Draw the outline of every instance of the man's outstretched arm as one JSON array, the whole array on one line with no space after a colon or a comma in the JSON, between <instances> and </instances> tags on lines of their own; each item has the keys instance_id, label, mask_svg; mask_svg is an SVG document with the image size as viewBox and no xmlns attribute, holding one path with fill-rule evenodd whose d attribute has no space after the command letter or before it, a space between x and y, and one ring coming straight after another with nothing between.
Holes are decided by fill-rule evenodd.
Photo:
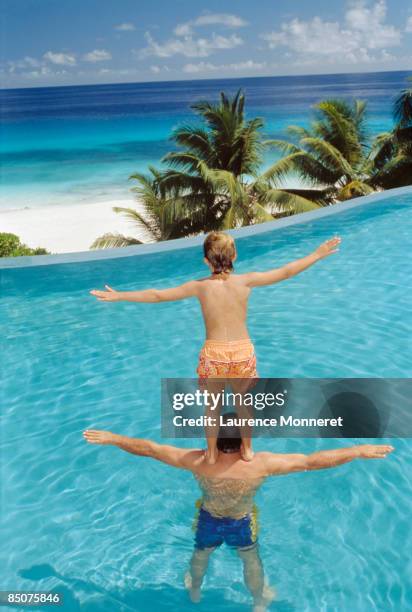
<instances>
[{"instance_id":1,"label":"man's outstretched arm","mask_svg":"<svg viewBox=\"0 0 412 612\"><path fill-rule=\"evenodd\" d=\"M184 449L169 445L165 445L144 439L133 438L106 431L96 430L86 430L83 435L87 442L94 444L115 446L125 451L135 455L149 457L165 463L174 467L191 470L195 467L196 462L203 457L205 451L188 449Z\"/></svg>"},{"instance_id":2,"label":"man's outstretched arm","mask_svg":"<svg viewBox=\"0 0 412 612\"><path fill-rule=\"evenodd\" d=\"M127 301L145 303L155 303L169 301L175 301L185 299L191 297L195 297L197 294L198 281L190 281L179 286L166 289L149 289L138 291L129 291L127 292L117 291L106 284L106 291L94 290L89 292L100 301L116 302L119 301Z\"/></svg>"},{"instance_id":3,"label":"man's outstretched arm","mask_svg":"<svg viewBox=\"0 0 412 612\"><path fill-rule=\"evenodd\" d=\"M262 458L267 470L267 475L278 475L296 472L308 471L324 469L336 467L352 461L355 459L375 459L384 458L394 450L392 446L386 445L371 445L367 444L344 448L321 451L316 452L309 455L301 454L286 454L262 453Z\"/></svg>"},{"instance_id":4,"label":"man's outstretched arm","mask_svg":"<svg viewBox=\"0 0 412 612\"><path fill-rule=\"evenodd\" d=\"M273 284L292 277L302 272L320 260L325 258L337 252L341 239L336 237L326 241L322 244L312 253L305 257L289 263L282 267L264 272L255 272L244 274L243 278L246 284L250 287L264 286Z\"/></svg>"}]
</instances>

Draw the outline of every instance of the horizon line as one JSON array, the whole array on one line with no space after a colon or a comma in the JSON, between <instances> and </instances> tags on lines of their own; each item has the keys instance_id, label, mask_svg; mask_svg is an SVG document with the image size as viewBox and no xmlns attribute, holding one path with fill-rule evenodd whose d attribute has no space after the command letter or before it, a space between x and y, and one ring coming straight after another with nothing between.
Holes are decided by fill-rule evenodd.
<instances>
[{"instance_id":1,"label":"horizon line","mask_svg":"<svg viewBox=\"0 0 412 612\"><path fill-rule=\"evenodd\" d=\"M85 87L90 87L114 85L155 84L181 83L205 81L224 81L251 80L273 78L273 79L288 78L316 77L323 76L358 75L397 73L403 73L412 72L412 68L408 69L386 70L346 72L304 73L306 74L274 75L244 76L212 78L208 77L193 79L189 78L185 79L159 80L145 81L122 81L98 83L64 84L66 85L40 85L17 87L0 87L0 92L11 91L17 91L29 89L49 89L62 88Z\"/></svg>"}]
</instances>

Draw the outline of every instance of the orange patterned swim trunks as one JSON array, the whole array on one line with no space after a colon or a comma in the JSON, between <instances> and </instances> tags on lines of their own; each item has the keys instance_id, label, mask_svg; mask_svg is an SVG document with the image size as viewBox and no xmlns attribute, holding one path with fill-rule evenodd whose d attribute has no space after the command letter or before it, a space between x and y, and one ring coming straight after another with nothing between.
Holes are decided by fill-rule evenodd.
<instances>
[{"instance_id":1,"label":"orange patterned swim trunks","mask_svg":"<svg viewBox=\"0 0 412 612\"><path fill-rule=\"evenodd\" d=\"M200 379L213 378L257 378L256 363L256 358L253 343L248 339L236 341L226 341L206 340L200 352L197 373Z\"/></svg>"}]
</instances>

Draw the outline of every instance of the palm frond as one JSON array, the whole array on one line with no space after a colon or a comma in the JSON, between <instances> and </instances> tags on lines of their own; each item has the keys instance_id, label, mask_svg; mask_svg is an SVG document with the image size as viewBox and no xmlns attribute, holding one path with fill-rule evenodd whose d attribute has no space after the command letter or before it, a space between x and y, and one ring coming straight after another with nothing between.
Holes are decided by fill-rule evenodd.
<instances>
[{"instance_id":1,"label":"palm frond","mask_svg":"<svg viewBox=\"0 0 412 612\"><path fill-rule=\"evenodd\" d=\"M302 145L307 148L312 152L315 153L318 159L322 164L338 174L350 177L354 174L353 168L337 148L327 141L317 138L309 137L301 140Z\"/></svg>"},{"instance_id":2,"label":"palm frond","mask_svg":"<svg viewBox=\"0 0 412 612\"><path fill-rule=\"evenodd\" d=\"M159 228L159 215L155 215L155 211L146 209L146 216L144 216L135 209L122 207L113 207L114 212L123 214L127 218L135 223L137 227L147 233L153 240L157 240L161 239L161 232Z\"/></svg>"},{"instance_id":3,"label":"palm frond","mask_svg":"<svg viewBox=\"0 0 412 612\"><path fill-rule=\"evenodd\" d=\"M390 160L371 177L370 182L371 186L375 188L388 189L410 185L411 184L412 168L412 155L406 155L402 153L397 153Z\"/></svg>"},{"instance_id":4,"label":"palm frond","mask_svg":"<svg viewBox=\"0 0 412 612\"><path fill-rule=\"evenodd\" d=\"M192 172L194 173L198 171L199 161L204 161L192 152L186 151L173 151L164 156L162 161L169 164L174 167L181 167L185 168L188 172Z\"/></svg>"},{"instance_id":5,"label":"palm frond","mask_svg":"<svg viewBox=\"0 0 412 612\"><path fill-rule=\"evenodd\" d=\"M372 162L371 167L374 168L379 169L390 159L394 152L395 147L395 143L394 136L393 132L385 132L387 133L382 133L376 136L373 142L369 155L369 160Z\"/></svg>"},{"instance_id":6,"label":"palm frond","mask_svg":"<svg viewBox=\"0 0 412 612\"><path fill-rule=\"evenodd\" d=\"M242 185L230 171L222 170L210 169L204 162L200 162L200 170L205 181L210 184L214 192L227 193L233 203L240 203L245 201L246 197L246 193Z\"/></svg>"},{"instance_id":7,"label":"palm frond","mask_svg":"<svg viewBox=\"0 0 412 612\"><path fill-rule=\"evenodd\" d=\"M366 183L359 180L353 180L340 189L337 195L337 200L343 201L361 196L367 195L373 192L374 190L370 185Z\"/></svg>"},{"instance_id":8,"label":"palm frond","mask_svg":"<svg viewBox=\"0 0 412 612\"><path fill-rule=\"evenodd\" d=\"M273 185L278 184L291 173L296 170L296 161L304 152L297 150L297 151L280 159L271 166L260 175L258 181L260 182L267 182Z\"/></svg>"},{"instance_id":9,"label":"palm frond","mask_svg":"<svg viewBox=\"0 0 412 612\"><path fill-rule=\"evenodd\" d=\"M412 89L405 89L399 94L395 100L393 110L394 119L399 125L403 127L412 124Z\"/></svg>"},{"instance_id":10,"label":"palm frond","mask_svg":"<svg viewBox=\"0 0 412 612\"><path fill-rule=\"evenodd\" d=\"M269 221L272 221L274 217L273 216L267 209L264 205L258 202L255 202L252 206L253 214L255 223L261 223Z\"/></svg>"},{"instance_id":11,"label":"palm frond","mask_svg":"<svg viewBox=\"0 0 412 612\"><path fill-rule=\"evenodd\" d=\"M207 190L207 185L202 176L190 174L173 169L169 169L164 172L159 179L159 188L162 194L166 196L165 194L177 196L188 191L192 193L205 193Z\"/></svg>"},{"instance_id":12,"label":"palm frond","mask_svg":"<svg viewBox=\"0 0 412 612\"><path fill-rule=\"evenodd\" d=\"M204 161L209 162L213 155L213 149L212 144L209 139L209 135L207 131L197 126L183 125L173 131L172 138L179 146L186 148L197 156L200 156Z\"/></svg>"},{"instance_id":13,"label":"palm frond","mask_svg":"<svg viewBox=\"0 0 412 612\"><path fill-rule=\"evenodd\" d=\"M333 100L324 100L317 105L320 119L314 126L315 135L319 136L331 144L342 153L350 163L357 163L360 159L362 155L362 148L365 143L364 120L364 114L366 106L360 101L352 108L349 103L342 100Z\"/></svg>"},{"instance_id":14,"label":"palm frond","mask_svg":"<svg viewBox=\"0 0 412 612\"><path fill-rule=\"evenodd\" d=\"M287 128L287 133L300 139L302 138L311 136L311 134L309 130L301 126L295 125L289 125Z\"/></svg>"},{"instance_id":15,"label":"palm frond","mask_svg":"<svg viewBox=\"0 0 412 612\"><path fill-rule=\"evenodd\" d=\"M294 153L302 151L302 148L294 144L287 141L276 139L265 140L264 143L267 146L272 146L277 149L288 155Z\"/></svg>"},{"instance_id":16,"label":"palm frond","mask_svg":"<svg viewBox=\"0 0 412 612\"><path fill-rule=\"evenodd\" d=\"M90 247L90 249L97 249L112 248L123 247L140 244L143 244L143 242L139 240L132 237L127 237L117 233L106 233L95 240Z\"/></svg>"},{"instance_id":17,"label":"palm frond","mask_svg":"<svg viewBox=\"0 0 412 612\"><path fill-rule=\"evenodd\" d=\"M287 212L291 214L299 213L317 209L321 207L319 204L306 198L286 190L276 189L269 189L266 193L264 199L266 206L273 216L280 212Z\"/></svg>"}]
</instances>

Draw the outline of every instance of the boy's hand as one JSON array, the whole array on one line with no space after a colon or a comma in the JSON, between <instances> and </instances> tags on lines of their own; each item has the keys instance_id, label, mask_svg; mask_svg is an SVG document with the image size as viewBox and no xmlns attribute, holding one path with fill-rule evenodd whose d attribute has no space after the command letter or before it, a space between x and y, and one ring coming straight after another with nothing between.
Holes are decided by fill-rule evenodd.
<instances>
[{"instance_id":1,"label":"boy's hand","mask_svg":"<svg viewBox=\"0 0 412 612\"><path fill-rule=\"evenodd\" d=\"M121 292L118 292L113 289L107 285L105 285L107 291L94 290L90 291L90 294L94 296L99 300L102 301L108 301L112 302L121 300Z\"/></svg>"},{"instance_id":2,"label":"boy's hand","mask_svg":"<svg viewBox=\"0 0 412 612\"><path fill-rule=\"evenodd\" d=\"M108 431L94 430L87 430L83 432L83 436L88 443L94 444L98 444L107 445L114 444L116 438L116 434Z\"/></svg>"},{"instance_id":3,"label":"boy's hand","mask_svg":"<svg viewBox=\"0 0 412 612\"><path fill-rule=\"evenodd\" d=\"M366 459L371 459L384 458L390 453L394 450L394 447L387 445L374 445L366 444L358 447L359 457Z\"/></svg>"},{"instance_id":4,"label":"boy's hand","mask_svg":"<svg viewBox=\"0 0 412 612\"><path fill-rule=\"evenodd\" d=\"M315 252L318 256L321 259L338 252L338 248L341 242L341 237L335 237L328 240L323 243L317 248Z\"/></svg>"}]
</instances>

